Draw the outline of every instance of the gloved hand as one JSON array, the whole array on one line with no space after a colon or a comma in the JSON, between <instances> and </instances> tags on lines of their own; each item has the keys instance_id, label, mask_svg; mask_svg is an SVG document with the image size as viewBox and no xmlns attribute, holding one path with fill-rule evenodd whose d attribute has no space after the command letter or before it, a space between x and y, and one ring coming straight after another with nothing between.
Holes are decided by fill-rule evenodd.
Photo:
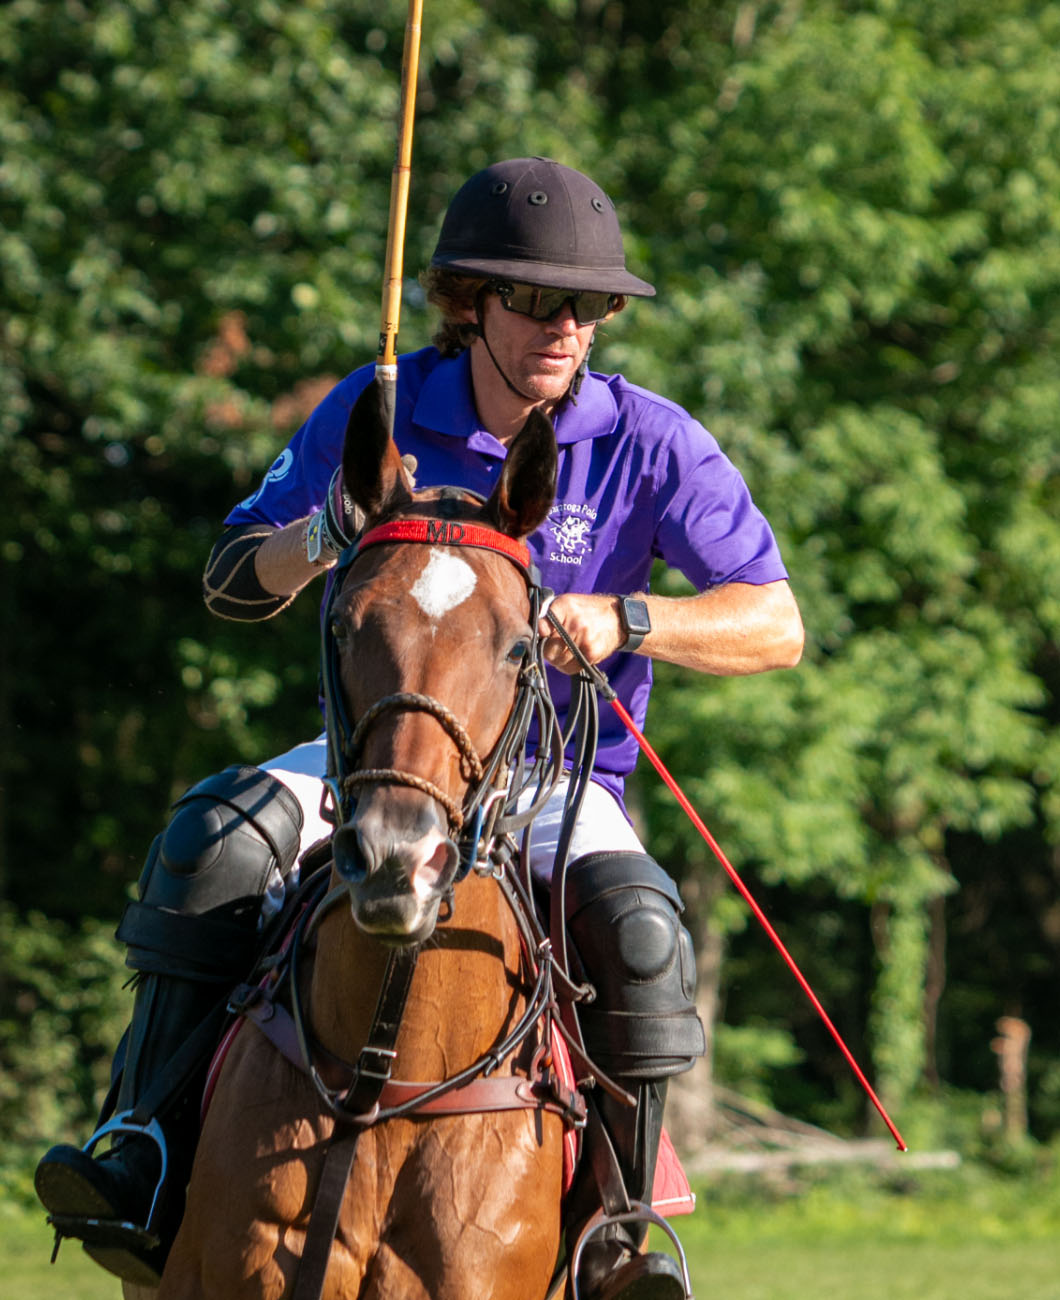
<instances>
[{"instance_id":1,"label":"gloved hand","mask_svg":"<svg viewBox=\"0 0 1060 1300\"><path fill-rule=\"evenodd\" d=\"M329 567L357 538L363 530L365 519L364 513L352 500L344 486L341 464L335 470L330 481L324 507L309 519L306 535L307 558L314 564ZM411 491L415 486L416 458L409 453L401 458Z\"/></svg>"},{"instance_id":2,"label":"gloved hand","mask_svg":"<svg viewBox=\"0 0 1060 1300\"><path fill-rule=\"evenodd\" d=\"M341 464L334 472L329 485L323 520L325 544L339 553L351 544L363 529L365 520L363 511L353 503L345 489ZM415 455L405 454L401 458L408 480L410 490L415 488L415 475L418 463Z\"/></svg>"}]
</instances>

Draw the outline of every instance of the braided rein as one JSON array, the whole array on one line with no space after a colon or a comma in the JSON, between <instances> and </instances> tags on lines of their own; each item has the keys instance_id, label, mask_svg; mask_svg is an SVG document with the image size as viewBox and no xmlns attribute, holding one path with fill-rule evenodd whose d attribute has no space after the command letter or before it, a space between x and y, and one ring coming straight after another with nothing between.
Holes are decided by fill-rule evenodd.
<instances>
[{"instance_id":1,"label":"braided rein","mask_svg":"<svg viewBox=\"0 0 1060 1300\"><path fill-rule=\"evenodd\" d=\"M382 714L396 710L425 712L437 719L456 747L461 757L463 774L469 782L480 783L484 776L484 767L467 731L449 708L433 697L414 693L398 693L382 698L370 707L356 724L351 740L351 749L357 753L369 728ZM463 827L465 818L461 805L428 779L393 768L377 768L353 771L341 779L343 794L349 796L352 790L366 784L396 784L416 789L437 801L446 812L451 833L457 836Z\"/></svg>"}]
</instances>

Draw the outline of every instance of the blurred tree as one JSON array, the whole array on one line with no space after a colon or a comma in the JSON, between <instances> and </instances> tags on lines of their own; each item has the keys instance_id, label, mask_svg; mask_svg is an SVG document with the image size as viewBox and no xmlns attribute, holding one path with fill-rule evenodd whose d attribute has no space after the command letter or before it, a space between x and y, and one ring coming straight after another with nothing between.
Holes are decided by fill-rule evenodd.
<instances>
[{"instance_id":1,"label":"blurred tree","mask_svg":"<svg viewBox=\"0 0 1060 1300\"><path fill-rule=\"evenodd\" d=\"M316 621L309 609L250 636L209 619L197 595L201 567L227 508L252 483L312 401L298 384L328 369L342 374L352 348L368 349L373 324L350 307L373 286L392 145L386 125L397 92L366 45L372 23L341 34L342 12L275 6L19 3L0 14L2 169L0 258L4 301L0 433L9 470L3 538L7 627L18 628L6 651L5 784L11 791L3 849L7 893L19 906L34 902L54 913L115 912L172 794L224 761L269 753L312 725Z\"/></svg>"}]
</instances>

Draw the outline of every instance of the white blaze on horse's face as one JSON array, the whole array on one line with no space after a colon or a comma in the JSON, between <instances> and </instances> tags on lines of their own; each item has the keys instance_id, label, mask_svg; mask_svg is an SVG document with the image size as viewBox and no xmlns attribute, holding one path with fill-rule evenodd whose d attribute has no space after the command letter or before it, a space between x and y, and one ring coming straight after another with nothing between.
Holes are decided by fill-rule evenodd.
<instances>
[{"instance_id":1,"label":"white blaze on horse's face","mask_svg":"<svg viewBox=\"0 0 1060 1300\"><path fill-rule=\"evenodd\" d=\"M450 550L441 548L431 548L428 560L411 590L411 594L427 617L437 621L464 602L475 591L476 575L470 565Z\"/></svg>"}]
</instances>

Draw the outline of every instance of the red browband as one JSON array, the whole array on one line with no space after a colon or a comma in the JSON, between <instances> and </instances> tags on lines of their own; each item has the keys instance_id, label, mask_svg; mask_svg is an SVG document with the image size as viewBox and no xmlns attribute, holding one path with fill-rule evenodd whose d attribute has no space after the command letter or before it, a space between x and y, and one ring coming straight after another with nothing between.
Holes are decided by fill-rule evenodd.
<instances>
[{"instance_id":1,"label":"red browband","mask_svg":"<svg viewBox=\"0 0 1060 1300\"><path fill-rule=\"evenodd\" d=\"M358 550L372 545L389 542L410 542L450 546L467 545L499 552L512 560L526 571L532 566L529 548L521 542L493 529L474 524L444 520L415 518L399 520L373 528L359 540Z\"/></svg>"}]
</instances>

